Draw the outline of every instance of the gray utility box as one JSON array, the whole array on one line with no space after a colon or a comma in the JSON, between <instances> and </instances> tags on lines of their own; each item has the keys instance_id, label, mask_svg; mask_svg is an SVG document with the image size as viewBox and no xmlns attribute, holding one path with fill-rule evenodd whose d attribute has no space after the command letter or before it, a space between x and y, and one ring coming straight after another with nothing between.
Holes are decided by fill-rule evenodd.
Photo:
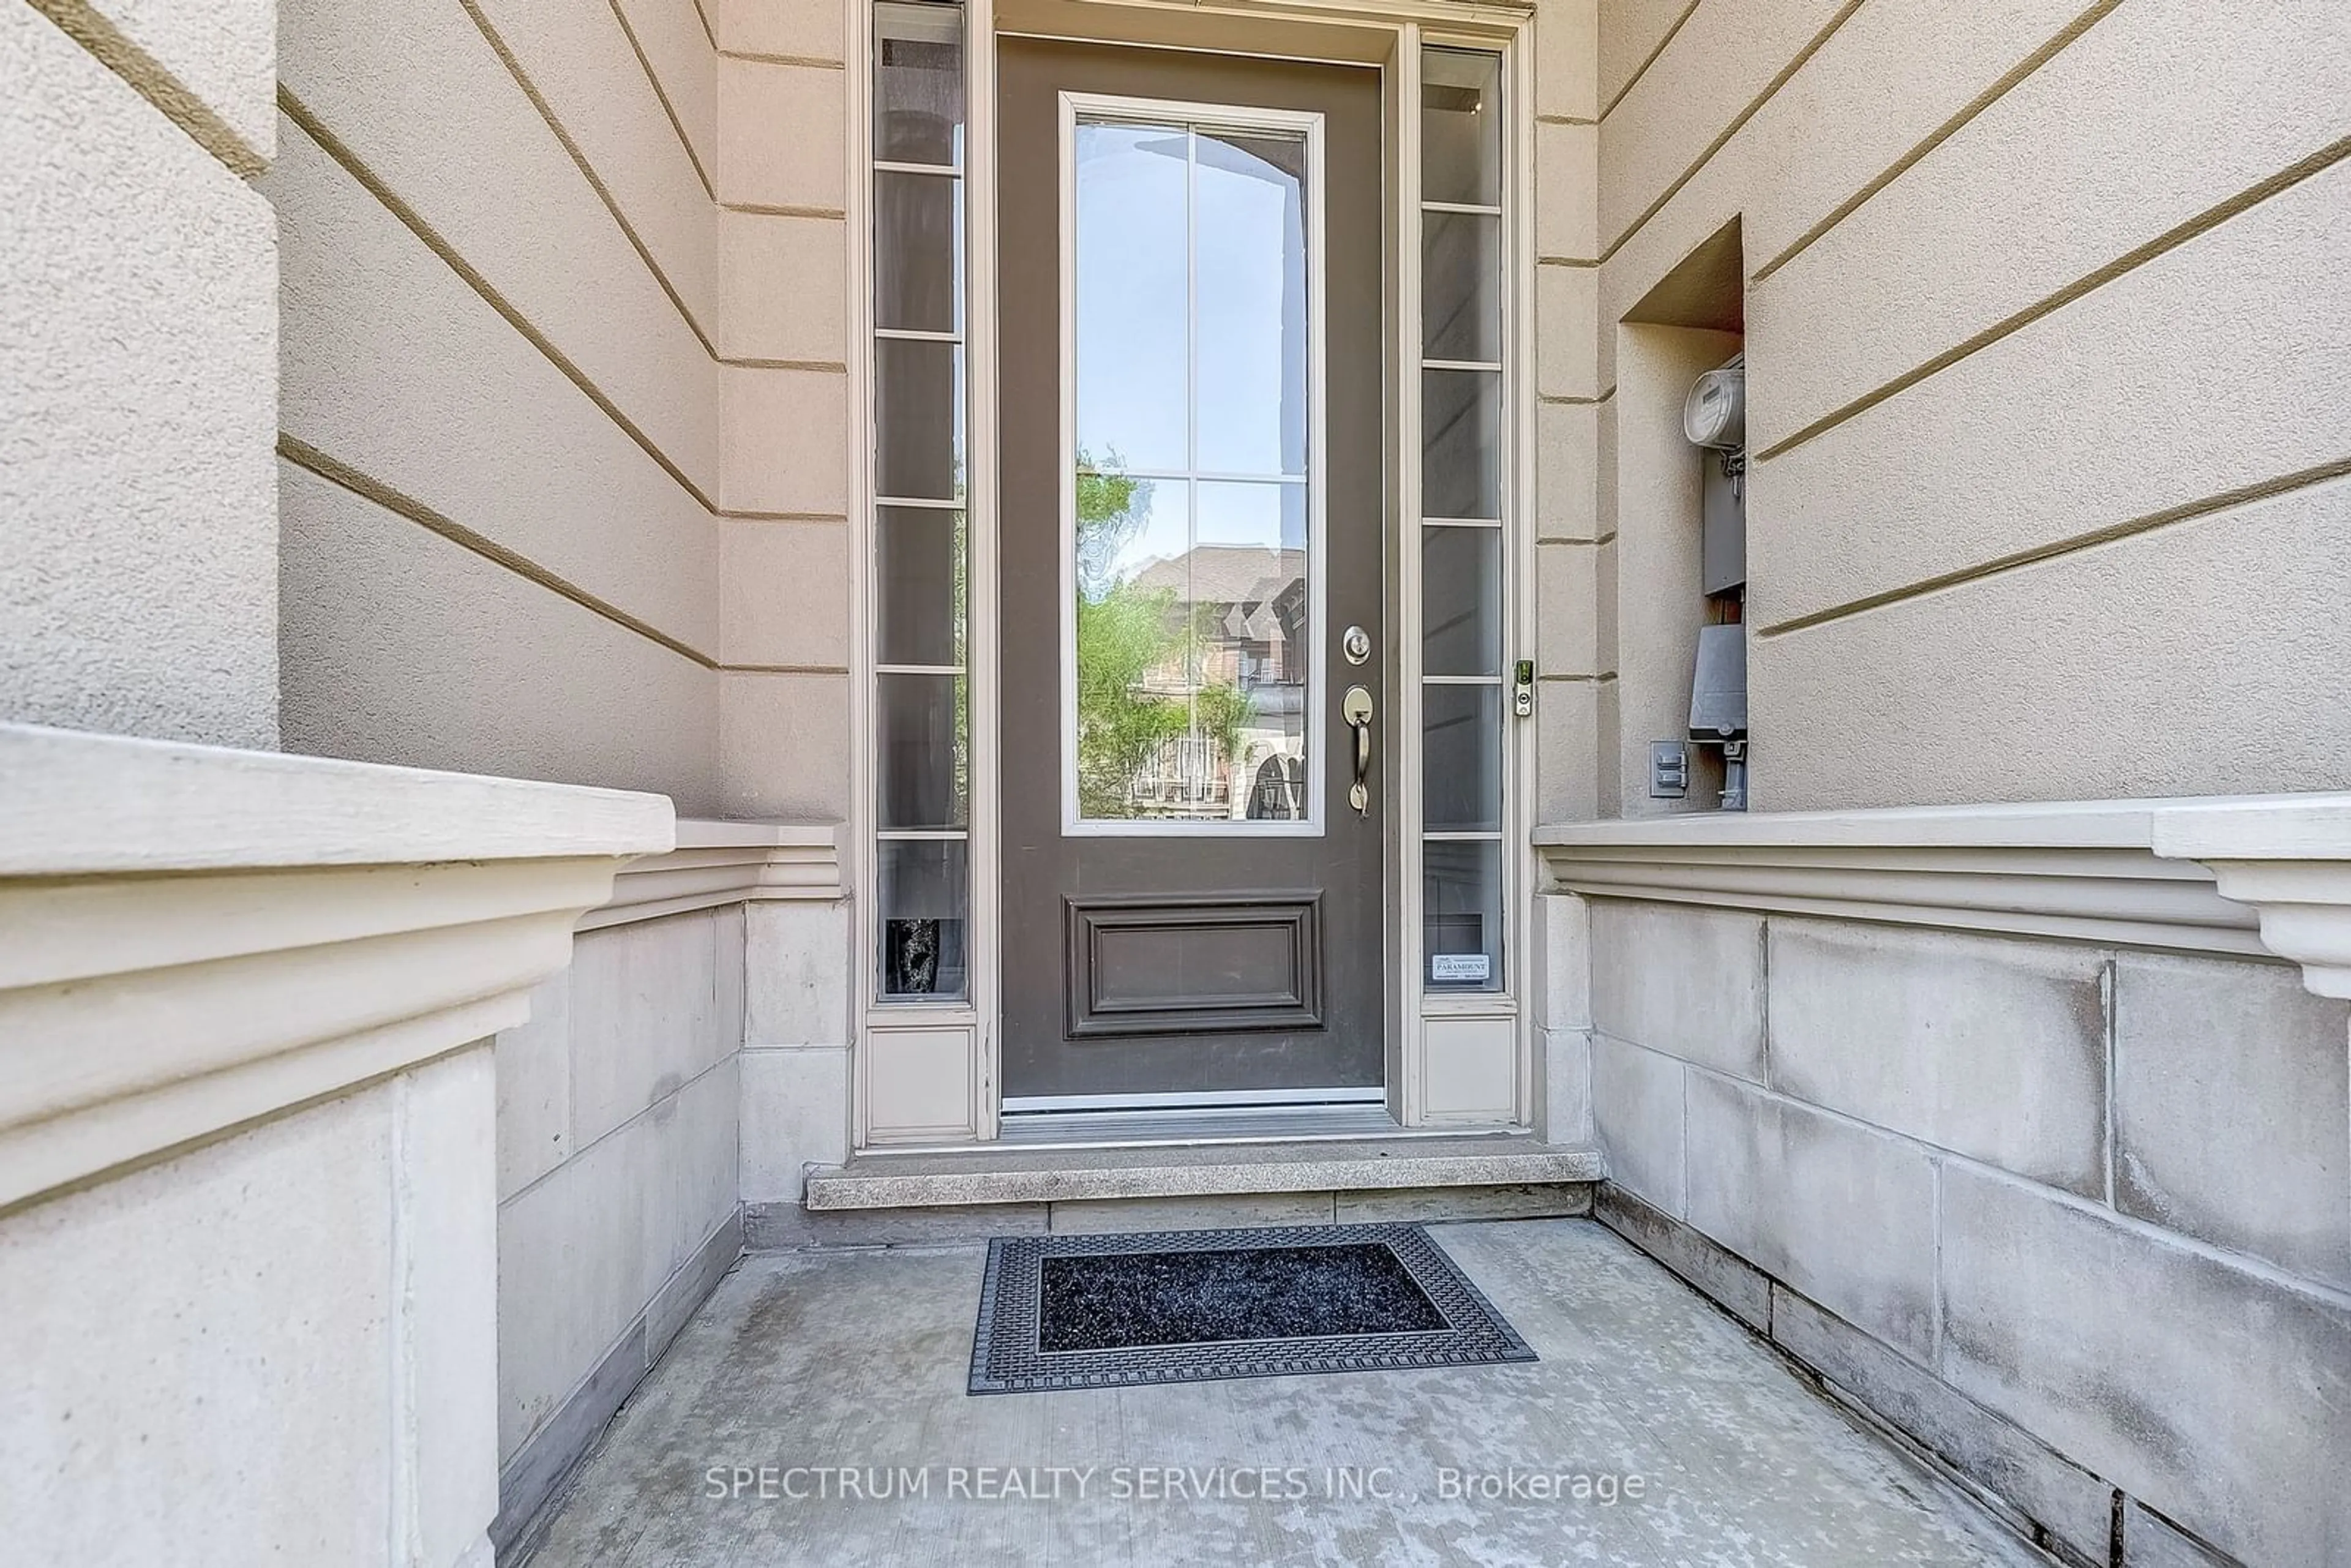
<instances>
[{"instance_id":1,"label":"gray utility box","mask_svg":"<svg viewBox=\"0 0 2351 1568\"><path fill-rule=\"evenodd\" d=\"M1742 587L1746 580L1746 533L1743 508L1745 451L1729 453L1708 450L1700 454L1703 468L1702 591L1710 597Z\"/></svg>"},{"instance_id":2,"label":"gray utility box","mask_svg":"<svg viewBox=\"0 0 2351 1568\"><path fill-rule=\"evenodd\" d=\"M1702 626L1699 632L1689 716L1689 732L1696 738L1743 737L1747 733L1746 627L1737 623Z\"/></svg>"}]
</instances>

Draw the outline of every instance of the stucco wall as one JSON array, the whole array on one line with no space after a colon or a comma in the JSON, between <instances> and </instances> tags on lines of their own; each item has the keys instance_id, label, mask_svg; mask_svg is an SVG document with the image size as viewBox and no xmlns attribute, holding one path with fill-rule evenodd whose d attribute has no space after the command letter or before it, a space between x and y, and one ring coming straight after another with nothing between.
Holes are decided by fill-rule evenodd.
<instances>
[{"instance_id":1,"label":"stucco wall","mask_svg":"<svg viewBox=\"0 0 2351 1568\"><path fill-rule=\"evenodd\" d=\"M264 184L279 211L286 250L283 437L285 727L288 747L334 755L662 790L689 814L837 819L847 809L847 464L845 154L838 0L704 11L686 0L577 7L541 0L300 0L285 7L278 130L285 153ZM792 58L771 58L757 32L794 23Z\"/></svg>"},{"instance_id":2,"label":"stucco wall","mask_svg":"<svg viewBox=\"0 0 2351 1568\"><path fill-rule=\"evenodd\" d=\"M247 181L270 155L271 5L263 0L190 6L48 0L0 12L0 719L266 748L277 743L275 503L269 455L275 423L277 244L269 207Z\"/></svg>"},{"instance_id":3,"label":"stucco wall","mask_svg":"<svg viewBox=\"0 0 2351 1568\"><path fill-rule=\"evenodd\" d=\"M2222 8L2178 0L2021 0L1958 8L1919 0L1807 0L1772 7L1604 0L1588 96L1539 131L1541 536L1563 542L1541 576L1541 616L1594 627L1589 663L1545 657L1541 800L1552 818L1660 810L1639 788L1647 740L1678 736L1636 694L1687 686L1687 653L1633 632L1663 604L1698 617L1697 593L1660 540L1692 531L1658 465L1679 461L1674 402L1625 395L1641 329L1625 318L1702 242L1738 221L1750 404L1750 684L1758 810L2341 788L2351 713L2335 700L2351 622L2351 556L2331 523L2351 502L2351 298L2334 276L2350 231L2350 16L2327 0Z\"/></svg>"}]
</instances>

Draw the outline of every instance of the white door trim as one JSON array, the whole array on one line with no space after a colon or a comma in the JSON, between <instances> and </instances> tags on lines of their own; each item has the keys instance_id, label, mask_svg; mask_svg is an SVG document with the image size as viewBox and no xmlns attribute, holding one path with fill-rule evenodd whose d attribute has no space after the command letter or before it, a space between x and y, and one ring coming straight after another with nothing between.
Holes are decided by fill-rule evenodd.
<instances>
[{"instance_id":1,"label":"white door trim","mask_svg":"<svg viewBox=\"0 0 2351 1568\"><path fill-rule=\"evenodd\" d=\"M1532 724L1510 721L1503 815L1506 989L1482 997L1422 998L1418 726L1420 233L1417 171L1420 48L1425 42L1499 51L1503 55L1506 297L1505 601L1511 643L1504 662L1532 650L1533 248L1531 231L1534 17L1521 6L1427 0L966 0L966 216L970 816L970 1000L957 1005L875 1001L878 934L871 907L859 906L852 930L855 1145L994 1140L1000 1113L999 715L997 48L998 11L1018 13L1012 35L1383 67L1390 78L1389 160L1395 215L1386 237L1391 289L1386 356L1392 379L1390 552L1392 638L1402 644L1381 764L1395 769L1389 899L1402 930L1389 967L1390 1107L1405 1127L1451 1119L1433 1090L1427 1027L1507 1030L1515 1060L1514 1105L1477 1107L1462 1122L1527 1124L1533 1111L1531 1008ZM852 413L852 860L868 906L875 886L872 792L872 499L867 465L872 417L870 91L873 57L872 0L844 0L854 50L849 86L850 392ZM961 1133L937 1116L945 1094L965 1099ZM948 1084L937 1079L953 1060L961 1063Z\"/></svg>"}]
</instances>

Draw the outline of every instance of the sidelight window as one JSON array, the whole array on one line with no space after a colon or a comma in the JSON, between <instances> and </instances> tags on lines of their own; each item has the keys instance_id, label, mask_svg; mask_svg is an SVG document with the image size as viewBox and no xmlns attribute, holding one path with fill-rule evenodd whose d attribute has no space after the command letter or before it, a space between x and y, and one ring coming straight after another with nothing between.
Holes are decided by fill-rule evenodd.
<instances>
[{"instance_id":1,"label":"sidelight window","mask_svg":"<svg viewBox=\"0 0 2351 1568\"><path fill-rule=\"evenodd\" d=\"M1420 515L1423 980L1427 994L1496 991L1503 986L1505 708L1505 523L1508 497L1504 361L1506 340L1501 57L1485 51L1427 46L1421 55L1421 474Z\"/></svg>"},{"instance_id":2,"label":"sidelight window","mask_svg":"<svg viewBox=\"0 0 2351 1568\"><path fill-rule=\"evenodd\" d=\"M875 670L872 692L877 998L884 1001L956 1001L969 996L971 778L968 667L967 392L965 350L965 11L957 5L885 2L875 6L871 183L872 303L872 597L868 620Z\"/></svg>"}]
</instances>

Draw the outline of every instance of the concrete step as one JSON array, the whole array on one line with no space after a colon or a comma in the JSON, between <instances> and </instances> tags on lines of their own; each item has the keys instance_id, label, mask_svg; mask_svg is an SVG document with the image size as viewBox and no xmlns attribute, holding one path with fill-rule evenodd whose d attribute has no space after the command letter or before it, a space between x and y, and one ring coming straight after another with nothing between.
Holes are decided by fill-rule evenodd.
<instances>
[{"instance_id":1,"label":"concrete step","mask_svg":"<svg viewBox=\"0 0 2351 1568\"><path fill-rule=\"evenodd\" d=\"M841 1167L810 1172L804 1205L812 1213L1279 1195L1426 1194L1441 1207L1441 1194L1458 1194L1466 1212L1482 1207L1469 1199L1477 1189L1587 1188L1605 1176L1604 1158L1595 1147L1544 1145L1528 1134L1496 1136L1408 1137L1213 1145L1186 1147L987 1148L942 1153L860 1155Z\"/></svg>"}]
</instances>

